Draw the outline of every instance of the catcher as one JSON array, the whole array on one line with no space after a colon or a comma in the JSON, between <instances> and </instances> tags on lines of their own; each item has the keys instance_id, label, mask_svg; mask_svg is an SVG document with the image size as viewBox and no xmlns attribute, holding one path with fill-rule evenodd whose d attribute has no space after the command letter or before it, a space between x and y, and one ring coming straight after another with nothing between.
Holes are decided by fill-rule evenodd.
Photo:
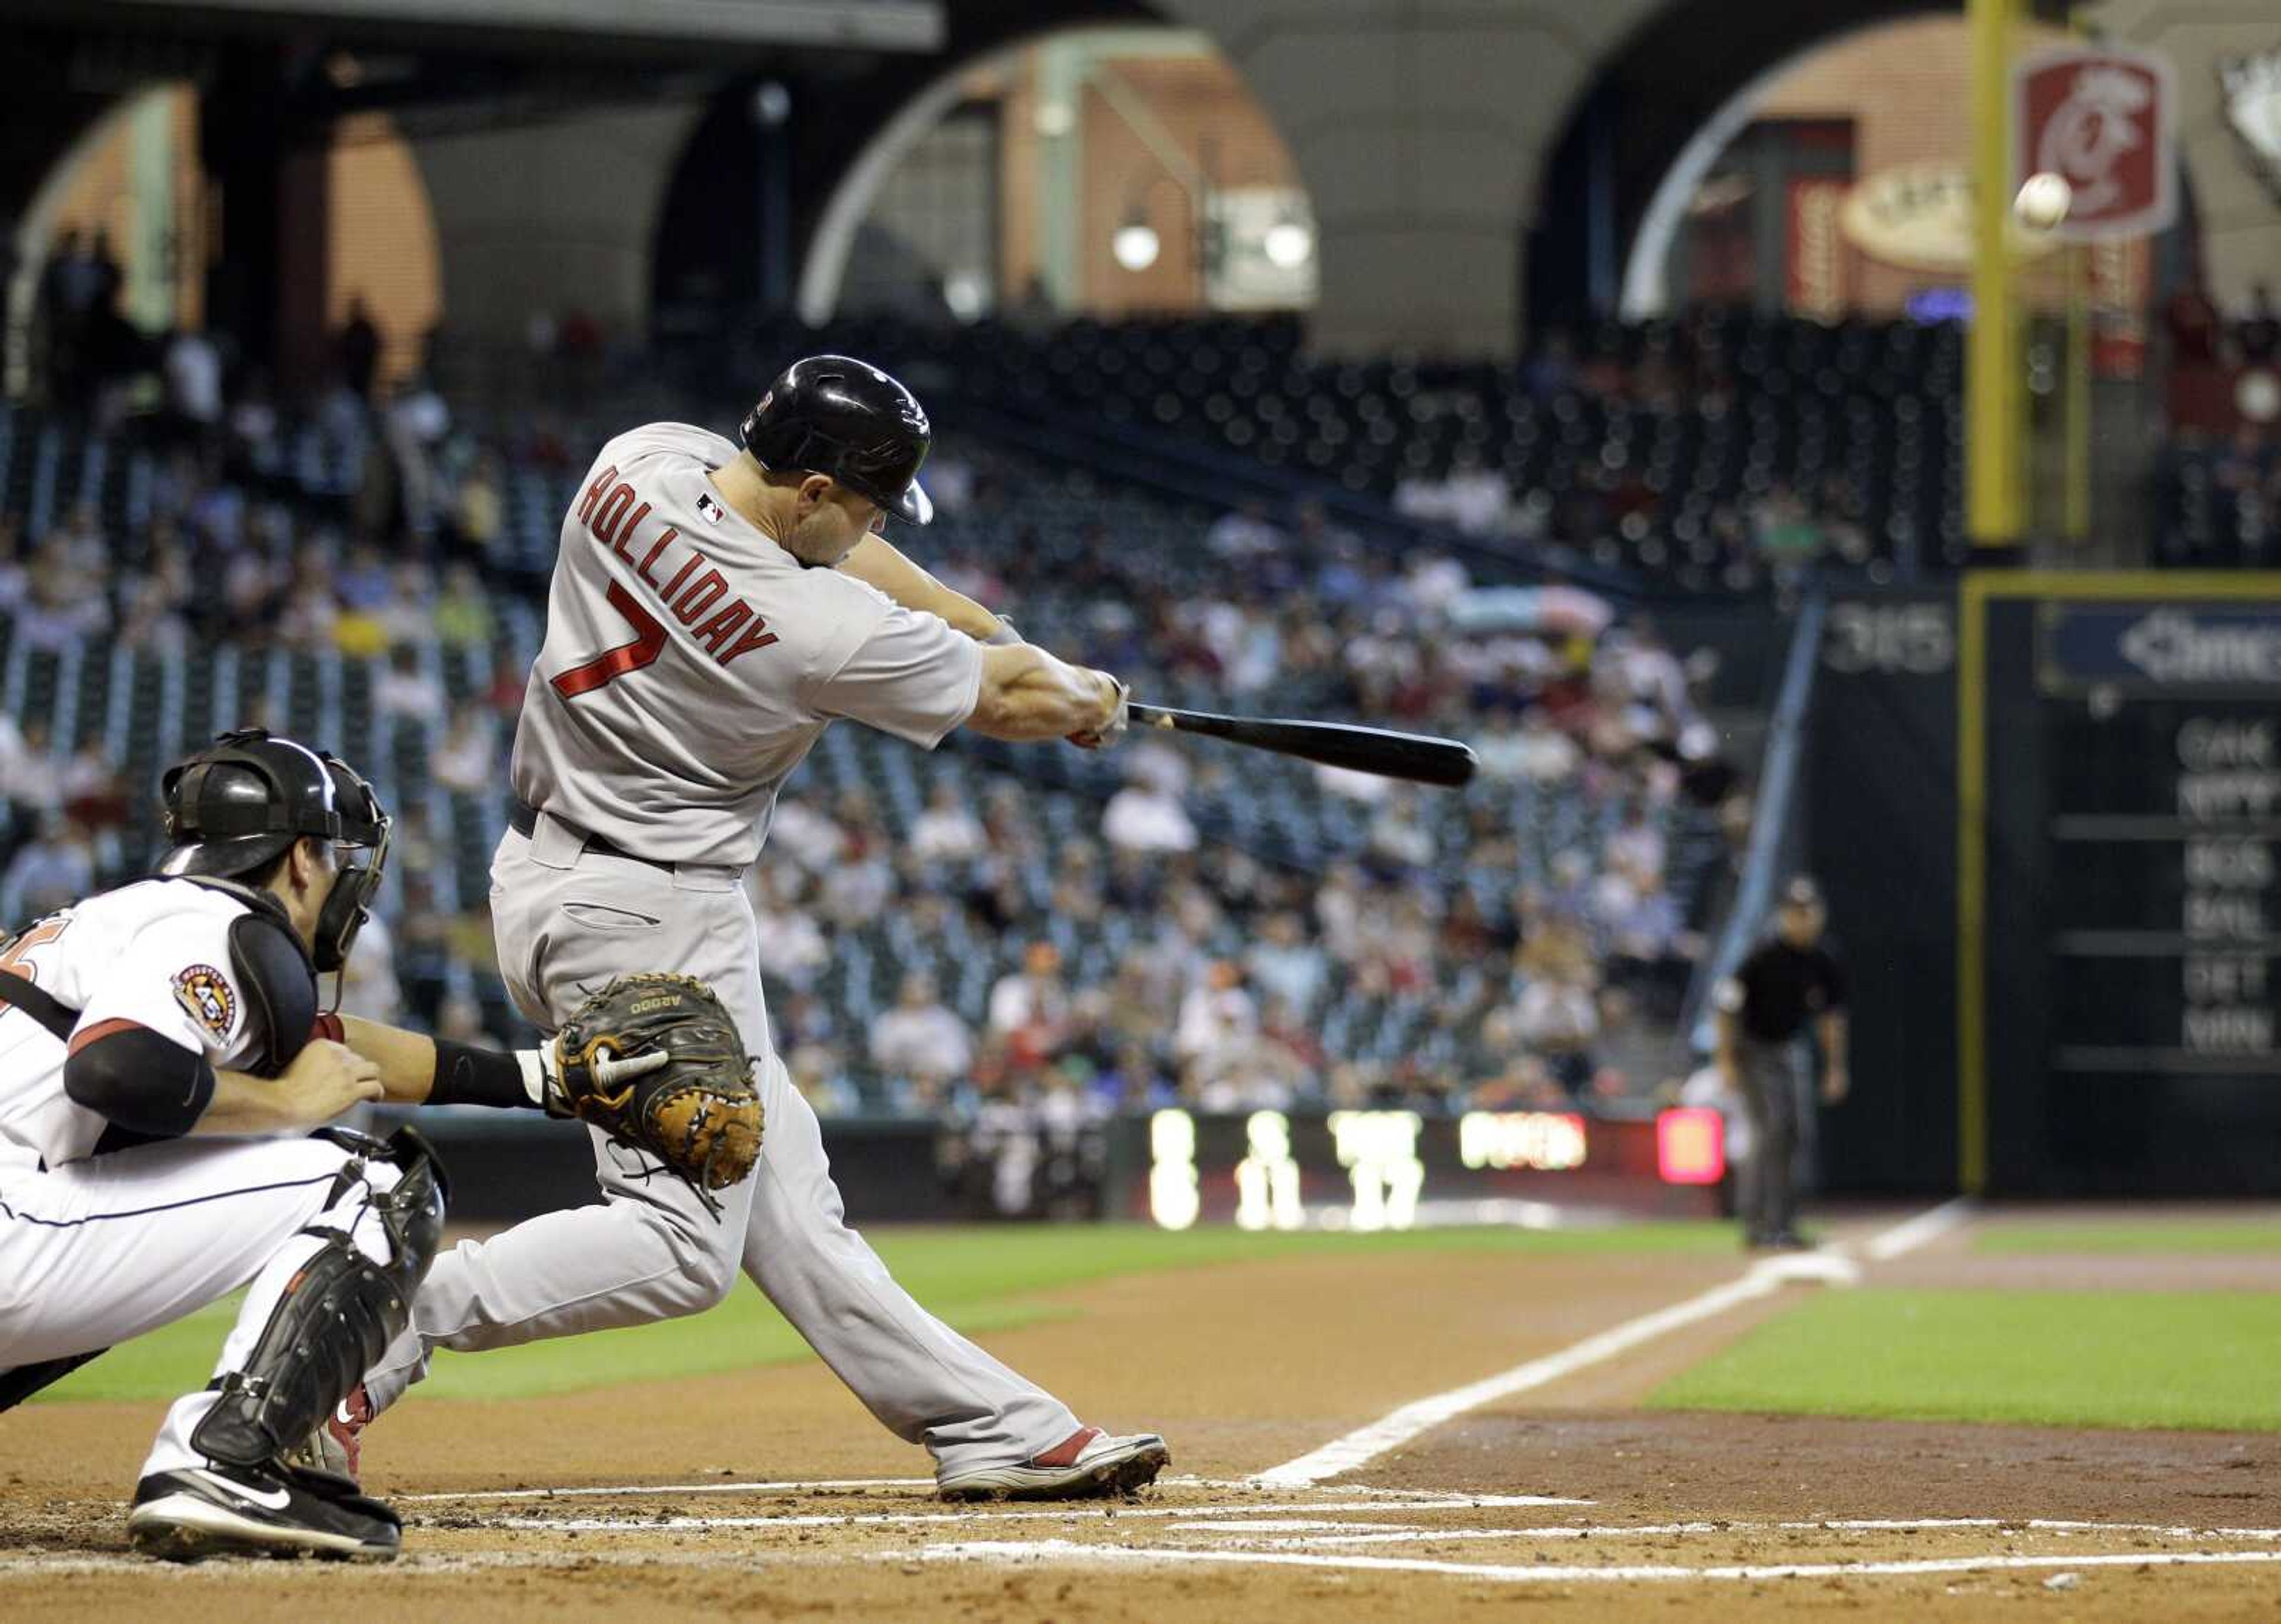
<instances>
[{"instance_id":1,"label":"catcher","mask_svg":"<svg viewBox=\"0 0 2281 1624\"><path fill-rule=\"evenodd\" d=\"M228 734L164 775L165 854L157 873L47 916L0 946L0 1282L50 1281L0 1318L0 1411L130 1338L251 1283L212 1385L177 1402L146 1461L128 1523L136 1547L171 1558L244 1552L387 1558L399 1548L398 1517L300 1444L345 1397L408 1317L442 1229L445 1178L423 1141L408 1129L386 1142L318 1127L366 1101L537 1108L584 1119L687 1179L700 1201L746 1177L761 1144L761 1108L735 1025L705 986L681 976L624 976L591 997L547 1049L515 1054L452 1043L321 1010L318 973L343 969L386 869L391 824L367 781L342 761L254 728Z\"/></svg>"}]
</instances>

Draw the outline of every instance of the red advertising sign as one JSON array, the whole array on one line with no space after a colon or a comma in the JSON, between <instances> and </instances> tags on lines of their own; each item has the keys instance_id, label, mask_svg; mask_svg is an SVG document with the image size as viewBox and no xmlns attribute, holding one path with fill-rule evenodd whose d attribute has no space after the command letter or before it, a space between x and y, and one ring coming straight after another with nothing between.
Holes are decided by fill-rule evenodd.
<instances>
[{"instance_id":1,"label":"red advertising sign","mask_svg":"<svg viewBox=\"0 0 2281 1624\"><path fill-rule=\"evenodd\" d=\"M2161 56L2120 46L2062 46L2027 56L2014 67L2014 189L2030 174L2049 171L2063 177L2074 191L2068 214L2051 234L2062 240L2097 241L2150 235L2171 224L2177 207L2177 160L2172 131L2176 103L2169 64Z\"/></svg>"},{"instance_id":2,"label":"red advertising sign","mask_svg":"<svg viewBox=\"0 0 2281 1624\"><path fill-rule=\"evenodd\" d=\"M1682 1107L1660 1110L1656 1118L1658 1172L1665 1183L1685 1185L1709 1185L1720 1182L1727 1169L1723 1118L1717 1110L1703 1107Z\"/></svg>"}]
</instances>

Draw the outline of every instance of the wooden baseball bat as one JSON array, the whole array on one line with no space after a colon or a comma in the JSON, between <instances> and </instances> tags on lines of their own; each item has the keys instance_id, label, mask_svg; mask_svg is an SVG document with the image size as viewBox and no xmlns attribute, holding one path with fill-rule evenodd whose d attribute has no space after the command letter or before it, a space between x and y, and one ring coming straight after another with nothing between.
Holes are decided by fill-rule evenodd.
<instances>
[{"instance_id":1,"label":"wooden baseball bat","mask_svg":"<svg viewBox=\"0 0 2281 1624\"><path fill-rule=\"evenodd\" d=\"M1133 724L1210 736L1324 764L1374 775L1445 786L1460 786L1471 781L1479 763L1471 747L1458 740L1341 723L1232 716L1135 703L1128 705Z\"/></svg>"}]
</instances>

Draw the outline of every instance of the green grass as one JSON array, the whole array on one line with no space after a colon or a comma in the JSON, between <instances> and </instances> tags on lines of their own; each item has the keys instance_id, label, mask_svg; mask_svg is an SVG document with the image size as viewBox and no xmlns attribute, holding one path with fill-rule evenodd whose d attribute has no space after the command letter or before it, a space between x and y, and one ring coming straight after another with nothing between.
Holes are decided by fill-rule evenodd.
<instances>
[{"instance_id":1,"label":"green grass","mask_svg":"<svg viewBox=\"0 0 2281 1624\"><path fill-rule=\"evenodd\" d=\"M1727 1253L1733 1244L1728 1226L1707 1223L1659 1223L1562 1233L1483 1228L1357 1234L1249 1233L1224 1227L1175 1233L1138 1225L882 1228L870 1236L895 1274L922 1303L963 1332L1000 1331L1078 1311L1049 1295L1083 1283L1134 1272L1320 1256L1493 1252L1553 1256L1651 1252ZM805 1358L808 1348L747 1281L725 1303L699 1317L469 1355L441 1354L422 1396L499 1399L615 1385L637 1372L646 1380L699 1375ZM217 1304L105 1355L35 1401L166 1398L203 1383L236 1310L235 1300Z\"/></svg>"},{"instance_id":2,"label":"green grass","mask_svg":"<svg viewBox=\"0 0 2281 1624\"><path fill-rule=\"evenodd\" d=\"M2281 1254L2281 1219L2195 1220L2166 1218L2149 1220L2099 1220L2064 1224L1999 1224L1990 1226L1977 1240L1976 1250L1983 1255L2085 1255Z\"/></svg>"},{"instance_id":3,"label":"green grass","mask_svg":"<svg viewBox=\"0 0 2281 1624\"><path fill-rule=\"evenodd\" d=\"M2273 1381L2273 1349L2281 1344L2281 1295L2253 1293L1918 1291L1871 1289L1818 1295L1656 1391L1651 1407L2116 1427L2281 1430L2281 1385Z\"/></svg>"}]
</instances>

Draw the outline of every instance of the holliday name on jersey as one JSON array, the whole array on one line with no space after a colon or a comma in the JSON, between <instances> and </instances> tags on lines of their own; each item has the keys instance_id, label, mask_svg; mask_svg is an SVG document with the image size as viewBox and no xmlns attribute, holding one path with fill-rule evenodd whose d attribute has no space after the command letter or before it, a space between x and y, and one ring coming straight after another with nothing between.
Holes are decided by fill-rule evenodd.
<instances>
[{"instance_id":1,"label":"holliday name on jersey","mask_svg":"<svg viewBox=\"0 0 2281 1624\"><path fill-rule=\"evenodd\" d=\"M730 596L730 581L693 545L674 549L680 530L669 525L642 545L636 534L652 510L649 502L637 503L632 485L618 480L615 464L602 471L584 492L577 508L577 517L593 537L627 563L665 607L710 650L717 664L725 668L739 656L779 641L743 598Z\"/></svg>"}]
</instances>

